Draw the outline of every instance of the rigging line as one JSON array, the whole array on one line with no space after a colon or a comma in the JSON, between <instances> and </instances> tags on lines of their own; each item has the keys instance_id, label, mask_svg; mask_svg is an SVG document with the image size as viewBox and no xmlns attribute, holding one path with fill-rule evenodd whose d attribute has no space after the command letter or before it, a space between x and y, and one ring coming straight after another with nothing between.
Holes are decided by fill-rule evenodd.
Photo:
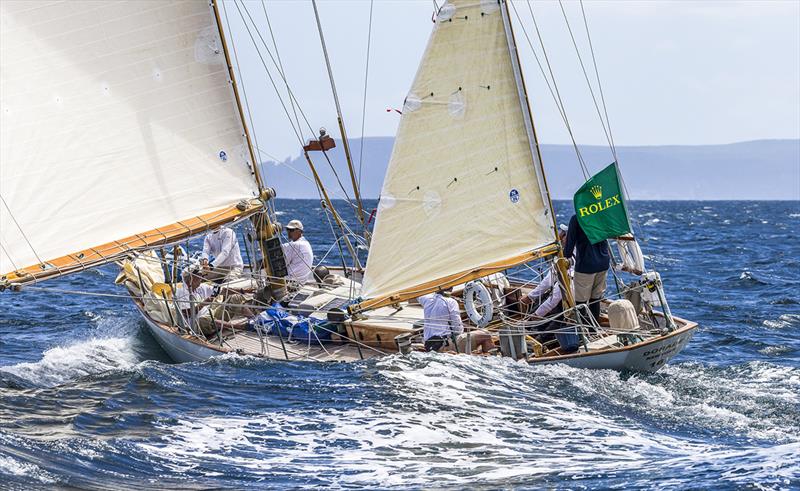
<instances>
[{"instance_id":1,"label":"rigging line","mask_svg":"<svg viewBox=\"0 0 800 491\"><path fill-rule=\"evenodd\" d=\"M570 24L568 17L564 8L562 0L558 0L561 11L565 21L566 26L570 36L586 82L604 133L613 157L616 162L617 159L613 146L602 114L600 108L587 72Z\"/></svg>"},{"instance_id":2,"label":"rigging line","mask_svg":"<svg viewBox=\"0 0 800 491\"><path fill-rule=\"evenodd\" d=\"M605 100L595 55L588 25L588 23L583 4L583 0L579 0L583 19L591 54L596 78L598 85L599 91L608 129L609 137L611 142L612 150L616 160L616 149L612 131L611 130L610 120L608 116L607 107Z\"/></svg>"},{"instance_id":3,"label":"rigging line","mask_svg":"<svg viewBox=\"0 0 800 491\"><path fill-rule=\"evenodd\" d=\"M605 100L594 49L588 25L588 22L583 3L583 0L580 0L580 5L588 42L592 58L596 78L608 130L608 136L610 140L611 150L615 160L619 166L619 160L617 155L615 143ZM646 244L647 238L643 233L643 228L637 219L631 218L635 227L639 229L639 235ZM625 182L620 173L620 180L622 183L624 192L629 202L630 200L630 193Z\"/></svg>"},{"instance_id":4,"label":"rigging line","mask_svg":"<svg viewBox=\"0 0 800 491\"><path fill-rule=\"evenodd\" d=\"M289 97L293 99L303 119L313 136L314 131L302 108L302 107L292 91L287 79L276 60L263 37L258 29L257 25L243 0L238 0L234 0L238 10L238 2L242 1L242 7L250 20L254 29L277 71L282 80L286 86ZM256 49L259 53L259 57L261 54L256 45ZM239 13L242 15L240 9ZM290 117L290 123L292 123ZM253 41L255 46L255 41ZM301 137L301 142L303 141Z\"/></svg>"},{"instance_id":5,"label":"rigging line","mask_svg":"<svg viewBox=\"0 0 800 491\"><path fill-rule=\"evenodd\" d=\"M15 263L7 249L3 246L2 241L0 241L0 248L5 254L8 258L11 263L11 264L15 271L19 271L19 269Z\"/></svg>"},{"instance_id":6,"label":"rigging line","mask_svg":"<svg viewBox=\"0 0 800 491\"><path fill-rule=\"evenodd\" d=\"M271 24L270 18L267 12L265 0L261 1L263 11L265 16L268 28L277 59L280 71L285 76L283 77L288 94L290 91L289 85L285 75L285 70L282 64L282 61L278 47L276 42ZM297 125L304 140L305 140L302 130L302 126L299 120L299 117L297 113L297 106L295 103L294 98L290 96L290 102Z\"/></svg>"},{"instance_id":7,"label":"rigging line","mask_svg":"<svg viewBox=\"0 0 800 491\"><path fill-rule=\"evenodd\" d=\"M535 29L549 73L553 83L553 87L558 100L562 108L566 120L566 109L562 98L559 91L552 67L549 61L546 51L540 31L538 27L530 0L526 0L526 1ZM584 160L578 149L577 144L574 139L572 129L567 121L567 127L571 137L573 140L581 167L585 177L588 181L589 173Z\"/></svg>"},{"instance_id":8,"label":"rigging line","mask_svg":"<svg viewBox=\"0 0 800 491\"><path fill-rule=\"evenodd\" d=\"M368 85L371 39L371 35L373 16L373 12L374 0L370 0L370 5L368 27L368 33L366 55L363 97L362 102L361 128L359 156L358 179L358 184L361 188L361 183L363 156L364 144L365 122L366 105Z\"/></svg>"},{"instance_id":9,"label":"rigging line","mask_svg":"<svg viewBox=\"0 0 800 491\"><path fill-rule=\"evenodd\" d=\"M333 173L336 180L343 192L346 201L350 202L350 198L342 182L341 181L339 176L327 153L328 152L323 151L322 153L326 160Z\"/></svg>"},{"instance_id":10,"label":"rigging line","mask_svg":"<svg viewBox=\"0 0 800 491\"><path fill-rule=\"evenodd\" d=\"M533 44L523 22L521 17L518 12L514 3L510 3L519 22L523 33L532 52L553 100L566 127L569 134L580 165L585 178L589 178L584 170L583 158L571 129L565 110L560 103L551 85L550 81L545 72L540 59L533 46Z\"/></svg>"},{"instance_id":11,"label":"rigging line","mask_svg":"<svg viewBox=\"0 0 800 491\"><path fill-rule=\"evenodd\" d=\"M239 82L238 86L241 87L243 97L247 111L248 117L252 131L253 144L258 148L258 141L257 134L253 120L243 76L242 77L241 67L238 60L236 45L232 37L231 39L231 46L233 51L234 59L236 66L236 70L239 76ZM227 32L232 33L232 32L224 1L220 1L225 19L227 28ZM255 154L253 158L259 161L251 163L254 167L258 165L260 166L260 158L259 160Z\"/></svg>"},{"instance_id":12,"label":"rigging line","mask_svg":"<svg viewBox=\"0 0 800 491\"><path fill-rule=\"evenodd\" d=\"M312 183L316 184L313 178L285 162L280 161L275 157L267 152L259 148L255 149L260 152L272 160L275 164L284 166L305 179ZM344 201L353 208L354 212L356 210L356 206L345 198L341 197L335 189L331 189L331 194L338 200Z\"/></svg>"},{"instance_id":13,"label":"rigging line","mask_svg":"<svg viewBox=\"0 0 800 491\"><path fill-rule=\"evenodd\" d=\"M338 122L341 135L344 152L355 200L358 206L357 218L362 226L365 237L369 236L368 235L361 197L352 158L349 139L347 135L344 119L336 86L331 63L328 53L316 0L311 0L314 12L322 50L324 55L329 81L334 99Z\"/></svg>"},{"instance_id":14,"label":"rigging line","mask_svg":"<svg viewBox=\"0 0 800 491\"><path fill-rule=\"evenodd\" d=\"M260 50L258 50L257 45L249 26L245 20L238 3L238 0L234 0L234 4L236 7L251 40L256 47L256 51L276 94L290 124L297 138L301 145L303 144L303 140L294 124L287 108L279 91L272 75L269 70Z\"/></svg>"},{"instance_id":15,"label":"rigging line","mask_svg":"<svg viewBox=\"0 0 800 491\"><path fill-rule=\"evenodd\" d=\"M33 246L29 239L20 225L4 198L0 194L0 199L3 203L9 214L9 215L31 250L39 262L39 264L45 265L45 262L41 258L36 250ZM9 257L10 260L10 254Z\"/></svg>"}]
</instances>

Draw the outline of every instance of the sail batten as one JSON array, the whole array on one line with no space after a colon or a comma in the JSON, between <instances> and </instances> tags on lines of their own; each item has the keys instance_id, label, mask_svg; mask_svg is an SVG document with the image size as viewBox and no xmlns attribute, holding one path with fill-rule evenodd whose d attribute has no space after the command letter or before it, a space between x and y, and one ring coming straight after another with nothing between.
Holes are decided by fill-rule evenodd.
<instances>
[{"instance_id":1,"label":"sail batten","mask_svg":"<svg viewBox=\"0 0 800 491\"><path fill-rule=\"evenodd\" d=\"M36 268L43 261L62 268L60 258L68 258L63 269L79 268L93 248L101 253L100 264L116 254L101 251L103 244L151 245L159 230L171 230L163 240L205 230L202 224L186 229L176 225L228 210L227 222L243 214L234 205L259 196L260 183L238 102L216 11L208 2L192 0L161 2L141 0L101 0L89 2L36 2L5 0L0 3L0 194L7 206L0 207L0 275L11 277L14 270ZM47 266L37 277L53 276Z\"/></svg>"},{"instance_id":2,"label":"sail batten","mask_svg":"<svg viewBox=\"0 0 800 491\"><path fill-rule=\"evenodd\" d=\"M398 296L398 292L419 292L422 284L429 289L469 272L496 271L495 265L515 265L537 257L537 253L555 241L551 208L541 173L527 103L514 57L515 53L500 1L448 1L439 11L426 50L407 98L384 182L361 295L369 302Z\"/></svg>"}]
</instances>

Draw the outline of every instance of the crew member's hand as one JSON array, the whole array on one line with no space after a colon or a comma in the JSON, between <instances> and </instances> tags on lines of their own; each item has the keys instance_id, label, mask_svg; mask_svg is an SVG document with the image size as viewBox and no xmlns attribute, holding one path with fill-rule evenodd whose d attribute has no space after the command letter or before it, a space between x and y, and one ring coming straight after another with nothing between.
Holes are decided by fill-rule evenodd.
<instances>
[{"instance_id":1,"label":"crew member's hand","mask_svg":"<svg viewBox=\"0 0 800 491\"><path fill-rule=\"evenodd\" d=\"M202 260L201 258L201 265L205 267L207 267L209 264L209 262L207 258L203 258Z\"/></svg>"},{"instance_id":2,"label":"crew member's hand","mask_svg":"<svg viewBox=\"0 0 800 491\"><path fill-rule=\"evenodd\" d=\"M521 298L520 303L524 305L530 305L532 302L532 300L529 296L525 295Z\"/></svg>"}]
</instances>

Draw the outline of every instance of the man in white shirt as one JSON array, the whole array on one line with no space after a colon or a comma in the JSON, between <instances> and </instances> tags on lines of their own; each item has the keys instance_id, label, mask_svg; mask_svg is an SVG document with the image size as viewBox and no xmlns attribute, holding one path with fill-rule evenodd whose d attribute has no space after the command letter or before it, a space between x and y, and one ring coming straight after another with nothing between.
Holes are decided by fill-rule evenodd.
<instances>
[{"instance_id":1,"label":"man in white shirt","mask_svg":"<svg viewBox=\"0 0 800 491\"><path fill-rule=\"evenodd\" d=\"M243 271L243 262L236 233L230 227L222 226L205 236L200 264L207 270L206 277L209 281L218 282L230 281L239 278Z\"/></svg>"},{"instance_id":2,"label":"man in white shirt","mask_svg":"<svg viewBox=\"0 0 800 491\"><path fill-rule=\"evenodd\" d=\"M442 292L437 292L419 297L417 300L423 308L424 316L424 323L423 336L425 351L441 351L444 347L452 347L452 337L457 336L456 345L459 352L465 352L467 336L464 332L464 328L461 320L458 302ZM483 352L487 352L494 347L489 333L481 330L475 330L470 333L471 343L470 352L478 347L482 347Z\"/></svg>"},{"instance_id":3,"label":"man in white shirt","mask_svg":"<svg viewBox=\"0 0 800 491\"><path fill-rule=\"evenodd\" d=\"M187 324L194 324L199 317L206 314L209 310L209 306L214 297L214 287L208 283L204 283L200 270L197 266L189 266L183 270L182 276L183 282L182 288L178 288L175 294L175 300L179 310L184 319Z\"/></svg>"},{"instance_id":4,"label":"man in white shirt","mask_svg":"<svg viewBox=\"0 0 800 491\"><path fill-rule=\"evenodd\" d=\"M220 326L226 326L233 318L243 316L251 319L255 314L247 304L251 304L242 292L227 288L215 287L211 284L203 281L200 270L196 265L185 268L182 275L184 284L182 288L177 290L175 300L186 323L200 328L201 332L206 336L214 335L218 330Z\"/></svg>"},{"instance_id":5,"label":"man in white shirt","mask_svg":"<svg viewBox=\"0 0 800 491\"><path fill-rule=\"evenodd\" d=\"M313 281L313 265L314 257L312 248L309 242L303 236L304 230L302 222L298 220L292 220L286 225L287 236L291 242L282 244L289 279L301 284Z\"/></svg>"},{"instance_id":6,"label":"man in white shirt","mask_svg":"<svg viewBox=\"0 0 800 491\"><path fill-rule=\"evenodd\" d=\"M545 301L541 302L533 314L539 317L544 318L555 312L555 309L561 305L562 297L562 289L563 287L558 279L558 273L554 270L555 266L554 264L544 278L527 296L522 298L522 303L526 305L531 304L535 299L540 298L545 293L550 291L550 294ZM568 273L571 278L574 273L574 261L571 261Z\"/></svg>"},{"instance_id":7,"label":"man in white shirt","mask_svg":"<svg viewBox=\"0 0 800 491\"><path fill-rule=\"evenodd\" d=\"M530 305L535 299L539 298L545 293L549 291L551 292L547 299L539 305L534 313L538 317L544 318L556 313L556 308L561 305L563 287L558 279L558 275L554 263L544 279L526 296L521 299L522 305ZM559 229L559 239L563 247L566 241L566 232L567 228L562 224ZM568 273L571 278L574 274L574 260L571 260Z\"/></svg>"},{"instance_id":8,"label":"man in white shirt","mask_svg":"<svg viewBox=\"0 0 800 491\"><path fill-rule=\"evenodd\" d=\"M563 316L562 291L563 287L554 263L544 279L527 295L521 299L521 303L526 306L533 303L536 298L540 298L544 293L551 291L546 300L540 303L534 313L537 318L551 318L550 322L544 324L537 329L539 332L535 337L544 344L554 338L558 339L564 353L577 351L577 336L563 330L566 326L561 320ZM566 227L561 224L559 235L563 248L566 243ZM570 278L574 277L575 259L570 257L570 265L568 272ZM547 331L559 331L555 336ZM574 293L574 283L570 283Z\"/></svg>"}]
</instances>

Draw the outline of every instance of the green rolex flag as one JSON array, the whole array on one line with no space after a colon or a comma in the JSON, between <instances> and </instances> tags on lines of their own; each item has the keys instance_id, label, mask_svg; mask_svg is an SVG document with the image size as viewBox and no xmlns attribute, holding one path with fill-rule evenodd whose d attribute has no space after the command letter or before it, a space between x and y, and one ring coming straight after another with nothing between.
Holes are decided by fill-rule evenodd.
<instances>
[{"instance_id":1,"label":"green rolex flag","mask_svg":"<svg viewBox=\"0 0 800 491\"><path fill-rule=\"evenodd\" d=\"M620 184L617 163L614 162L585 182L574 195L574 204L577 220L590 242L596 244L606 239L620 236L631 232L628 216Z\"/></svg>"}]
</instances>

